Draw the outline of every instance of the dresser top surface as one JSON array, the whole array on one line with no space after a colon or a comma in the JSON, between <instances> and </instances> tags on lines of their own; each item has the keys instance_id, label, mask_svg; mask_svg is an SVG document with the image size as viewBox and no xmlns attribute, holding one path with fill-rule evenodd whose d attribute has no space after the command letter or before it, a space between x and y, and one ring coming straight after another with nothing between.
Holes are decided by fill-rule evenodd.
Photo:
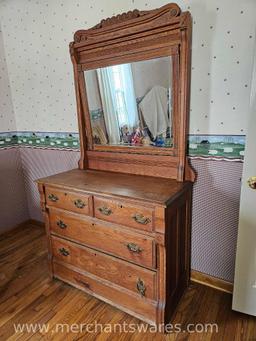
<instances>
[{"instance_id":1,"label":"dresser top surface","mask_svg":"<svg viewBox=\"0 0 256 341\"><path fill-rule=\"evenodd\" d=\"M187 182L182 183L171 179L159 178L146 176L125 174L103 171L74 169L66 172L61 173L37 180L38 183L88 192L96 194L105 194L115 196L161 204L165 204L186 187L192 184Z\"/></svg>"}]
</instances>

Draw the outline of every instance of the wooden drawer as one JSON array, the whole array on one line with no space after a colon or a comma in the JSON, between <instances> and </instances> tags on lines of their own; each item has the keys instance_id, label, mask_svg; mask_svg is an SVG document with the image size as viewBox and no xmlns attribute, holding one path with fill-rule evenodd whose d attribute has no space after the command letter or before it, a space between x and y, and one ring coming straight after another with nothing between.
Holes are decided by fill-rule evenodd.
<instances>
[{"instance_id":1,"label":"wooden drawer","mask_svg":"<svg viewBox=\"0 0 256 341\"><path fill-rule=\"evenodd\" d=\"M153 209L140 206L134 206L125 202L114 200L110 200L97 197L94 197L94 213L97 218L108 221L124 225L143 230L152 231L153 225Z\"/></svg>"},{"instance_id":2,"label":"wooden drawer","mask_svg":"<svg viewBox=\"0 0 256 341\"><path fill-rule=\"evenodd\" d=\"M155 243L153 238L139 234L140 233L130 232L123 228L113 227L108 223L104 223L92 218L79 216L78 215L54 209L50 209L49 215L51 232L64 237L104 251L146 267L155 268L156 264Z\"/></svg>"},{"instance_id":3,"label":"wooden drawer","mask_svg":"<svg viewBox=\"0 0 256 341\"><path fill-rule=\"evenodd\" d=\"M48 206L51 206L64 209L83 214L89 215L90 213L89 202L90 196L85 194L82 194L78 192L72 192L64 190L60 190L52 187L46 187L46 202Z\"/></svg>"},{"instance_id":4,"label":"wooden drawer","mask_svg":"<svg viewBox=\"0 0 256 341\"><path fill-rule=\"evenodd\" d=\"M102 280L98 280L95 276L88 274L84 274L73 269L67 266L53 262L53 266L54 276L70 284L82 289L88 293L105 301L131 314L132 315L142 319L147 322L152 323L156 323L156 302L140 296L129 291L119 290L117 286L113 285L108 285L106 281Z\"/></svg>"},{"instance_id":5,"label":"wooden drawer","mask_svg":"<svg viewBox=\"0 0 256 341\"><path fill-rule=\"evenodd\" d=\"M130 263L94 250L57 237L52 236L52 248L55 259L72 265L82 270L90 273L100 278L102 278L134 292L151 299L155 299L156 283L156 274L155 272Z\"/></svg>"}]
</instances>

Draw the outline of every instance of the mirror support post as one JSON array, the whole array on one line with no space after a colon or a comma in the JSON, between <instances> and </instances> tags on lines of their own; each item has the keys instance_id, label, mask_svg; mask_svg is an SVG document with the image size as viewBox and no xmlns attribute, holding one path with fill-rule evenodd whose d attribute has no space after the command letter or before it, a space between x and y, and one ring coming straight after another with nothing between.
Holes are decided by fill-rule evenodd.
<instances>
[{"instance_id":1,"label":"mirror support post","mask_svg":"<svg viewBox=\"0 0 256 341\"><path fill-rule=\"evenodd\" d=\"M78 123L80 128L79 130L80 146L80 158L78 162L78 165L79 169L86 169L88 168L88 164L87 159L85 155L86 147L86 134L84 114L81 104L81 97L79 87L79 65L77 62L77 56L76 52L74 48L74 42L73 42L69 44L70 50L71 59L73 64L74 78L75 92L76 96L77 110Z\"/></svg>"}]
</instances>

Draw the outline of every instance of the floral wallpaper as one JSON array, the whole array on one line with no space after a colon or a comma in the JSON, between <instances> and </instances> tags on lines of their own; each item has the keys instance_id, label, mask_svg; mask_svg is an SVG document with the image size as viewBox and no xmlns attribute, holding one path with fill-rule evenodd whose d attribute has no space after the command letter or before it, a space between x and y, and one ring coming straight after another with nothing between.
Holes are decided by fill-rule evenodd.
<instances>
[{"instance_id":1,"label":"floral wallpaper","mask_svg":"<svg viewBox=\"0 0 256 341\"><path fill-rule=\"evenodd\" d=\"M14 111L12 101L11 91L10 86L6 61L4 50L3 39L3 35L1 29L1 24L0 27L0 92L1 96L0 97L0 132L16 130L16 125Z\"/></svg>"}]
</instances>

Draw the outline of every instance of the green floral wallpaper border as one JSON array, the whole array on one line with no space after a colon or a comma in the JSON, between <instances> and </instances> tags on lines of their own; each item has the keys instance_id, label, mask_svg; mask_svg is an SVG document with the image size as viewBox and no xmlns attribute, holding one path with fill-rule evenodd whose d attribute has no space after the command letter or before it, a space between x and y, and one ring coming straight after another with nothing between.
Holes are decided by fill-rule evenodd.
<instances>
[{"instance_id":1,"label":"green floral wallpaper border","mask_svg":"<svg viewBox=\"0 0 256 341\"><path fill-rule=\"evenodd\" d=\"M54 149L64 149L79 150L79 133L70 133L48 132L6 132L4 133L0 133L0 148L6 148L16 146L21 146L37 148Z\"/></svg>"},{"instance_id":2,"label":"green floral wallpaper border","mask_svg":"<svg viewBox=\"0 0 256 341\"><path fill-rule=\"evenodd\" d=\"M197 157L202 156L200 157L222 158L243 160L244 156L245 144L245 135L189 135L188 144L189 156L193 157Z\"/></svg>"},{"instance_id":3,"label":"green floral wallpaper border","mask_svg":"<svg viewBox=\"0 0 256 341\"><path fill-rule=\"evenodd\" d=\"M245 136L241 135L189 135L188 142L189 156L195 157L236 160L240 161L244 159L245 140ZM19 146L36 148L49 149L79 150L79 133L42 132L4 132L0 134L0 149L4 149Z\"/></svg>"}]
</instances>

